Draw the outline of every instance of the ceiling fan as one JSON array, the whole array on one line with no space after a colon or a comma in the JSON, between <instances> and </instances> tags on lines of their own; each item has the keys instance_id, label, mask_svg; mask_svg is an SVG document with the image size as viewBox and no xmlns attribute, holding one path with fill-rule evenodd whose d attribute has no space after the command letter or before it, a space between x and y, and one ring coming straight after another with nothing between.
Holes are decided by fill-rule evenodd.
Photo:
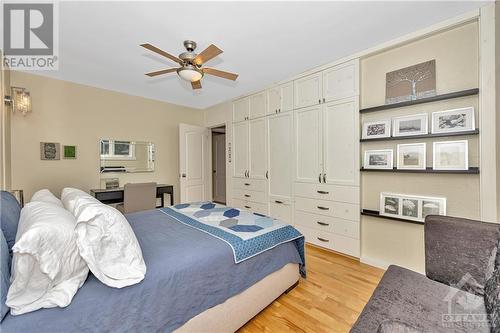
<instances>
[{"instance_id":1,"label":"ceiling fan","mask_svg":"<svg viewBox=\"0 0 500 333\"><path fill-rule=\"evenodd\" d=\"M165 57L181 65L182 67L166 69L148 73L145 75L152 77L169 73L176 72L183 79L190 82L193 89L198 89L202 88L201 84L201 80L205 74L212 75L231 80L236 80L239 74L236 74L219 70L213 68L203 67L203 64L221 54L223 51L216 46L212 44L200 53L198 54L194 52L197 45L194 41L187 40L183 42L187 52L182 53L177 57L174 56L148 43L141 44L141 46L147 49Z\"/></svg>"}]
</instances>

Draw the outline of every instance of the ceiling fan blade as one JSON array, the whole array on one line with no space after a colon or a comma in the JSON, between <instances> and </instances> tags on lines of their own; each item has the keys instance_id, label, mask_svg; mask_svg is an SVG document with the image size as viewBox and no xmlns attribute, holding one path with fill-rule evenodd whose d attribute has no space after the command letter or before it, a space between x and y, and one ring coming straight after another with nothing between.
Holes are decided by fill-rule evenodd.
<instances>
[{"instance_id":1,"label":"ceiling fan blade","mask_svg":"<svg viewBox=\"0 0 500 333\"><path fill-rule=\"evenodd\" d=\"M183 64L182 60L160 49L148 43L144 43L146 44L141 44L141 46L147 49L163 56L180 64Z\"/></svg>"},{"instance_id":2,"label":"ceiling fan blade","mask_svg":"<svg viewBox=\"0 0 500 333\"><path fill-rule=\"evenodd\" d=\"M197 89L201 89L202 87L200 79L199 81L191 82L192 88L192 89L196 90Z\"/></svg>"},{"instance_id":3,"label":"ceiling fan blade","mask_svg":"<svg viewBox=\"0 0 500 333\"><path fill-rule=\"evenodd\" d=\"M195 64L200 65L207 62L208 61L222 53L224 52L216 46L212 44L209 46L199 54L197 56L193 61Z\"/></svg>"},{"instance_id":4,"label":"ceiling fan blade","mask_svg":"<svg viewBox=\"0 0 500 333\"><path fill-rule=\"evenodd\" d=\"M161 70L153 72L147 73L145 75L152 77L156 76L173 72L176 72L177 70L177 68L171 68L169 69Z\"/></svg>"},{"instance_id":5,"label":"ceiling fan blade","mask_svg":"<svg viewBox=\"0 0 500 333\"><path fill-rule=\"evenodd\" d=\"M237 79L238 75L239 74L236 74L219 70L212 68L204 68L202 69L204 73L216 76L227 79L235 81Z\"/></svg>"}]
</instances>

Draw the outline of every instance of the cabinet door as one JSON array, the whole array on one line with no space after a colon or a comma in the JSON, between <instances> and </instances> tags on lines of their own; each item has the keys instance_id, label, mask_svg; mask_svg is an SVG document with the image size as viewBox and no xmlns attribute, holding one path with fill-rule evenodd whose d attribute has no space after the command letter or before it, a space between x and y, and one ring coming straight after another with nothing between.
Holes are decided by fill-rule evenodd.
<instances>
[{"instance_id":1,"label":"cabinet door","mask_svg":"<svg viewBox=\"0 0 500 333\"><path fill-rule=\"evenodd\" d=\"M317 73L294 81L294 100L295 108L300 108L320 104L322 95L322 73Z\"/></svg>"},{"instance_id":2,"label":"cabinet door","mask_svg":"<svg viewBox=\"0 0 500 333\"><path fill-rule=\"evenodd\" d=\"M247 98L243 98L239 100L238 100L233 103L233 122L237 122L245 120L248 117L249 113L249 99Z\"/></svg>"},{"instance_id":3,"label":"cabinet door","mask_svg":"<svg viewBox=\"0 0 500 333\"><path fill-rule=\"evenodd\" d=\"M269 195L285 199L291 199L292 195L292 163L289 162L293 160L293 112L287 112L268 117L268 133L269 137L268 142L269 170Z\"/></svg>"},{"instance_id":4,"label":"cabinet door","mask_svg":"<svg viewBox=\"0 0 500 333\"><path fill-rule=\"evenodd\" d=\"M253 95L249 97L249 119L253 119L264 116L266 115L267 107L267 95L266 91Z\"/></svg>"},{"instance_id":5,"label":"cabinet door","mask_svg":"<svg viewBox=\"0 0 500 333\"><path fill-rule=\"evenodd\" d=\"M268 108L267 113L270 114L275 114L280 107L281 101L281 95L280 93L281 87L276 87L268 90Z\"/></svg>"},{"instance_id":6,"label":"cabinet door","mask_svg":"<svg viewBox=\"0 0 500 333\"><path fill-rule=\"evenodd\" d=\"M322 164L322 140L321 111L322 107L318 105L313 107L306 108L294 111L295 117L294 121L295 161L295 181L313 183L319 183L319 177L323 169Z\"/></svg>"},{"instance_id":7,"label":"cabinet door","mask_svg":"<svg viewBox=\"0 0 500 333\"><path fill-rule=\"evenodd\" d=\"M357 61L352 61L323 71L323 96L327 102L328 101L336 100L353 96L358 94L358 70Z\"/></svg>"},{"instance_id":8,"label":"cabinet door","mask_svg":"<svg viewBox=\"0 0 500 333\"><path fill-rule=\"evenodd\" d=\"M266 118L262 118L258 119L249 121L249 172L250 178L255 179L266 179L267 166L267 162L266 123Z\"/></svg>"},{"instance_id":9,"label":"cabinet door","mask_svg":"<svg viewBox=\"0 0 500 333\"><path fill-rule=\"evenodd\" d=\"M323 117L324 163L324 172L326 175L326 183L344 185L359 185L358 144L359 146L358 129L358 118L359 114L357 97L325 104L323 107Z\"/></svg>"},{"instance_id":10,"label":"cabinet door","mask_svg":"<svg viewBox=\"0 0 500 333\"><path fill-rule=\"evenodd\" d=\"M233 124L233 177L245 177L245 174L248 169L248 122L242 122Z\"/></svg>"},{"instance_id":11,"label":"cabinet door","mask_svg":"<svg viewBox=\"0 0 500 333\"><path fill-rule=\"evenodd\" d=\"M280 111L283 112L290 111L294 109L294 93L293 82L289 82L280 86L281 101L280 106Z\"/></svg>"}]
</instances>

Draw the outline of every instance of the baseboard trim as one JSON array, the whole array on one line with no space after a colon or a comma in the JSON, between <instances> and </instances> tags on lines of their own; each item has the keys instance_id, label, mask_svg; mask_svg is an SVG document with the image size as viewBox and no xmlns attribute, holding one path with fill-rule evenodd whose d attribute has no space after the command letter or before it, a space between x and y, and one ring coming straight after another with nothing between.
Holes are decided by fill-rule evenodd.
<instances>
[{"instance_id":1,"label":"baseboard trim","mask_svg":"<svg viewBox=\"0 0 500 333\"><path fill-rule=\"evenodd\" d=\"M391 263L378 259L368 257L364 256L361 256L360 261L362 263L372 266L380 268L386 270L391 264Z\"/></svg>"}]
</instances>

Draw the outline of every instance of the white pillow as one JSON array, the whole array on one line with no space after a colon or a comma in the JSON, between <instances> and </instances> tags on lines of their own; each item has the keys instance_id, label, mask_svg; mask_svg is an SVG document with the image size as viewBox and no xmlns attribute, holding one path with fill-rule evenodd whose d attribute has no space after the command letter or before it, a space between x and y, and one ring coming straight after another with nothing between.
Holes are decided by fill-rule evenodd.
<instances>
[{"instance_id":1,"label":"white pillow","mask_svg":"<svg viewBox=\"0 0 500 333\"><path fill-rule=\"evenodd\" d=\"M61 200L57 198L54 194L47 189L43 189L34 193L31 199L31 202L39 201L42 202L52 203L57 205L61 207L63 207Z\"/></svg>"},{"instance_id":2,"label":"white pillow","mask_svg":"<svg viewBox=\"0 0 500 333\"><path fill-rule=\"evenodd\" d=\"M100 202L89 194L81 190L73 188L63 188L61 195L61 200L65 208L69 211L75 216L78 215L76 211L78 207L77 202L81 201L79 205L90 202L94 202L98 203Z\"/></svg>"},{"instance_id":3,"label":"white pillow","mask_svg":"<svg viewBox=\"0 0 500 333\"><path fill-rule=\"evenodd\" d=\"M87 263L92 273L103 283L111 287L120 288L138 283L143 280L146 272L146 267L140 246L133 231L125 217L113 207L97 202L88 202L79 206L76 217L77 221L76 233L78 246L80 254ZM78 201L86 201L85 197Z\"/></svg>"},{"instance_id":4,"label":"white pillow","mask_svg":"<svg viewBox=\"0 0 500 333\"><path fill-rule=\"evenodd\" d=\"M85 281L89 270L85 262L79 253L76 242L75 227L76 222L74 216L63 208L50 203L36 201L29 203L22 209L15 244L13 248L13 260L11 272L11 285L8 292L6 304L11 308L11 314L17 315L37 310L41 308L62 307L69 305L73 297Z\"/></svg>"}]
</instances>

